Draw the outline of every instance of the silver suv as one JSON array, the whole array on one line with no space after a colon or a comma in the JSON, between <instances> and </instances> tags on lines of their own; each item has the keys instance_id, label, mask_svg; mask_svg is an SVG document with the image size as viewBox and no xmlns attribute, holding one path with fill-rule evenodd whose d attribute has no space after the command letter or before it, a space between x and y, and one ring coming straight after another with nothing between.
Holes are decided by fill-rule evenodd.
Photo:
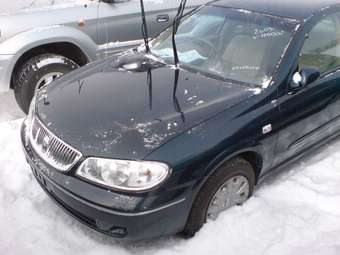
<instances>
[{"instance_id":1,"label":"silver suv","mask_svg":"<svg viewBox=\"0 0 340 255\"><path fill-rule=\"evenodd\" d=\"M35 89L49 83L60 76L92 61L104 58L110 54L142 43L140 4L139 0L73 0L68 4L56 5L39 8L18 11L14 13L0 15L0 92L14 89L16 100L23 111L27 113ZM176 13L180 0L144 0L147 17L149 36L153 37L170 25ZM207 2L207 0L188 0L187 5L188 10Z\"/></svg>"}]
</instances>

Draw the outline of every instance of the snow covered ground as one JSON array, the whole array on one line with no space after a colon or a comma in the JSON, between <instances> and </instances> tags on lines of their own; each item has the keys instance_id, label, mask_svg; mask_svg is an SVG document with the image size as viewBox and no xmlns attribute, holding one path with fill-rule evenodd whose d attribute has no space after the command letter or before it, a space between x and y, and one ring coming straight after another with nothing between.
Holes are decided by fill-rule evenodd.
<instances>
[{"instance_id":1,"label":"snow covered ground","mask_svg":"<svg viewBox=\"0 0 340 255\"><path fill-rule=\"evenodd\" d=\"M17 107L14 96L12 92L7 92L9 93L0 93L0 122L4 120L9 121L9 120L13 120L24 117L24 113Z\"/></svg>"},{"instance_id":2,"label":"snow covered ground","mask_svg":"<svg viewBox=\"0 0 340 255\"><path fill-rule=\"evenodd\" d=\"M13 120L20 111L15 111L11 114L8 107L1 99L0 109L7 109L8 113L0 116L0 166L0 254L12 255L31 254L39 255L74 254L74 255L103 254L125 255L130 254L153 254L170 255L174 254L255 255L299 255L303 254L316 255L340 255L340 140L325 146L308 158L280 173L272 176L258 187L253 198L244 205L230 210L219 217L217 221L207 224L197 236L189 240L184 240L174 237L162 238L146 242L130 244L117 241L86 228L66 214L46 196L34 179L22 153L19 137L19 129L22 119ZM0 95L4 97L11 98L7 95ZM8 98L7 103L13 100Z\"/></svg>"}]
</instances>

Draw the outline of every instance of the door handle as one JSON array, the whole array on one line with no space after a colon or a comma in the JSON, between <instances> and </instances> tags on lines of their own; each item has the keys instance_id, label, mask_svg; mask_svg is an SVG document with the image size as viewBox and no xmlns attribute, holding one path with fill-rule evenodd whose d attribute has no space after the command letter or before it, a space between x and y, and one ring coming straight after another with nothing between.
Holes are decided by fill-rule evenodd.
<instances>
[{"instance_id":1,"label":"door handle","mask_svg":"<svg viewBox=\"0 0 340 255\"><path fill-rule=\"evenodd\" d=\"M162 15L158 15L157 18L157 22L159 23L163 23L168 22L170 18L168 14L164 14Z\"/></svg>"}]
</instances>

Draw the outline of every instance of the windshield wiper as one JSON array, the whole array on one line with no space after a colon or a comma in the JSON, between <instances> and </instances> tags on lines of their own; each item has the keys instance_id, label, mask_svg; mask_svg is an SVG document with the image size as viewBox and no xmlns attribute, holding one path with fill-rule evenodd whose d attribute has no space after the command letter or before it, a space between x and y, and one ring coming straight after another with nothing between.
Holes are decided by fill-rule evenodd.
<instances>
[{"instance_id":1,"label":"windshield wiper","mask_svg":"<svg viewBox=\"0 0 340 255\"><path fill-rule=\"evenodd\" d=\"M178 8L177 13L174 19L173 26L172 41L174 57L174 62L176 67L178 67L179 59L176 45L175 36L177 32L182 19L183 15L186 5L187 0L181 0L181 2Z\"/></svg>"},{"instance_id":2,"label":"windshield wiper","mask_svg":"<svg viewBox=\"0 0 340 255\"><path fill-rule=\"evenodd\" d=\"M144 7L144 3L143 0L140 0L142 21L142 34L144 41L147 54L148 53L150 52L149 41L148 31L147 27L145 11Z\"/></svg>"}]
</instances>

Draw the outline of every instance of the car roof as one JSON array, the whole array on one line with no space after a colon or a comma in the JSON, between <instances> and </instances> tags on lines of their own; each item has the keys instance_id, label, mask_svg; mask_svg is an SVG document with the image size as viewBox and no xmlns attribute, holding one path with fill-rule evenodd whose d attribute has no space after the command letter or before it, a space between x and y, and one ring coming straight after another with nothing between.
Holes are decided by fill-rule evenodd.
<instances>
[{"instance_id":1,"label":"car roof","mask_svg":"<svg viewBox=\"0 0 340 255\"><path fill-rule=\"evenodd\" d=\"M296 19L298 20L302 20L306 19L321 10L335 5L340 4L340 0L218 0L220 1L213 2L212 5L239 9L243 9L256 12L265 13L270 15Z\"/></svg>"}]
</instances>

